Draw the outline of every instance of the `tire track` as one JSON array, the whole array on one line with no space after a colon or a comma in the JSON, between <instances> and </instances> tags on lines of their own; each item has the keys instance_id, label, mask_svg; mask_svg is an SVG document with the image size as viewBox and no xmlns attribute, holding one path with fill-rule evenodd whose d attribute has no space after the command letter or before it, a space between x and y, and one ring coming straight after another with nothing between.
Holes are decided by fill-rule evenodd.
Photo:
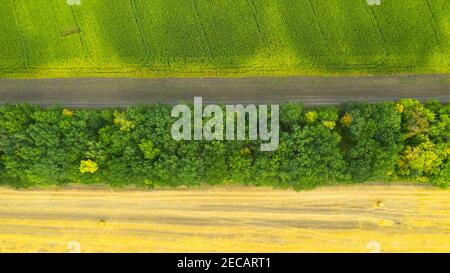
<instances>
[{"instance_id":1,"label":"tire track","mask_svg":"<svg viewBox=\"0 0 450 273\"><path fill-rule=\"evenodd\" d=\"M143 33L141 24L139 22L137 14L137 4L135 0L130 0L130 2L132 13L133 19L138 31L138 33L144 52L143 64L146 65L149 57L150 56L149 52L149 48L145 40Z\"/></svg>"},{"instance_id":2,"label":"tire track","mask_svg":"<svg viewBox=\"0 0 450 273\"><path fill-rule=\"evenodd\" d=\"M444 55L444 47L443 45L440 37L437 30L437 21L433 12L430 5L429 0L424 0L426 4L431 16L430 19L431 27L433 31L437 41L440 47L442 55L443 53Z\"/></svg>"},{"instance_id":3,"label":"tire track","mask_svg":"<svg viewBox=\"0 0 450 273\"><path fill-rule=\"evenodd\" d=\"M388 57L391 55L387 40L382 30L379 22L373 9L374 8L368 7L366 7L366 12L368 8L370 11L369 16L371 16L372 20L371 19L372 25L376 30L382 41L383 45L385 49L386 55Z\"/></svg>"},{"instance_id":4,"label":"tire track","mask_svg":"<svg viewBox=\"0 0 450 273\"><path fill-rule=\"evenodd\" d=\"M198 23L199 23L203 38L206 43L203 46L206 56L212 56L212 49L211 44L208 38L206 30L202 21L202 19L196 0L192 0L192 1L195 11L196 17L197 15Z\"/></svg>"},{"instance_id":5,"label":"tire track","mask_svg":"<svg viewBox=\"0 0 450 273\"><path fill-rule=\"evenodd\" d=\"M76 26L80 29L80 33L78 33L79 40L83 51L87 56L88 58L89 56L89 54L87 49L86 48L82 35L82 30L81 26L78 21L77 16L74 9L74 6L70 6L71 13Z\"/></svg>"},{"instance_id":6,"label":"tire track","mask_svg":"<svg viewBox=\"0 0 450 273\"><path fill-rule=\"evenodd\" d=\"M22 27L19 22L18 17L18 11L17 4L17 0L13 0L14 10L15 24L16 22L17 27L20 31L20 40L22 51L22 60L23 58L22 64L23 68L27 69L29 66L29 57L27 53L27 48L26 41L23 28Z\"/></svg>"},{"instance_id":7,"label":"tire track","mask_svg":"<svg viewBox=\"0 0 450 273\"><path fill-rule=\"evenodd\" d=\"M269 45L270 43L266 35L262 30L259 21L257 17L258 11L258 10L254 1L255 0L248 0L247 4L248 3L250 3L250 5L253 11L252 13L254 21L259 33L259 35L261 38L263 43L265 43Z\"/></svg>"},{"instance_id":8,"label":"tire track","mask_svg":"<svg viewBox=\"0 0 450 273\"><path fill-rule=\"evenodd\" d=\"M319 16L312 2L312 0L308 0L309 3L314 15L316 22L316 23L318 26L322 37L325 42L327 49L328 47L328 52L334 52L331 47L330 43L327 38L325 34L325 32L322 25L321 20L319 20ZM333 59L335 56L335 54L333 54Z\"/></svg>"}]
</instances>

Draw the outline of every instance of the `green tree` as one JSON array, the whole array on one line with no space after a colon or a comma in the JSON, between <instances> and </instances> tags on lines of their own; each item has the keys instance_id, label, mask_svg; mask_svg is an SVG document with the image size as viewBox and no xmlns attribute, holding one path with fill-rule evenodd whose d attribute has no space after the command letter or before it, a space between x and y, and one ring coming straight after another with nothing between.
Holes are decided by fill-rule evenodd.
<instances>
[{"instance_id":1,"label":"green tree","mask_svg":"<svg viewBox=\"0 0 450 273\"><path fill-rule=\"evenodd\" d=\"M388 181L394 179L397 157L402 148L401 129L401 118L399 113L395 109L395 104L391 102L385 102L376 104L360 103L350 103L344 106L344 111L352 116L352 123L347 127L343 128L344 139L343 146L346 152L345 157L351 171L354 181L360 182L365 181Z\"/></svg>"}]
</instances>

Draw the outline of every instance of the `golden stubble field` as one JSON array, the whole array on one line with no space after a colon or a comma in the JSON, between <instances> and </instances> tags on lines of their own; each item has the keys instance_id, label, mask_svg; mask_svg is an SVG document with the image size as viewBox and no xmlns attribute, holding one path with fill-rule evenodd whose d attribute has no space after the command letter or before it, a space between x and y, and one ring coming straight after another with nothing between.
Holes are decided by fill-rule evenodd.
<instances>
[{"instance_id":1,"label":"golden stubble field","mask_svg":"<svg viewBox=\"0 0 450 273\"><path fill-rule=\"evenodd\" d=\"M0 189L0 252L337 252L450 252L450 191L429 187L413 185L362 185L342 187L330 187L304 192L263 188L225 187L190 190L130 191L113 191L106 189L71 188L67 189L19 191L8 189Z\"/></svg>"}]
</instances>

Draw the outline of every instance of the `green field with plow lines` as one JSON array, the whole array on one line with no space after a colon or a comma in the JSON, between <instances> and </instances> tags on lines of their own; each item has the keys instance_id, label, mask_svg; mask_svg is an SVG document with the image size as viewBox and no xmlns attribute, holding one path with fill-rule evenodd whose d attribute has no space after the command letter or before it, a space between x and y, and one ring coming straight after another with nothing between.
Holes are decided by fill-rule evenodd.
<instances>
[{"instance_id":1,"label":"green field with plow lines","mask_svg":"<svg viewBox=\"0 0 450 273\"><path fill-rule=\"evenodd\" d=\"M141 77L244 76L341 75L389 74L394 73L449 73L450 61L450 0L382 0L380 6L371 6L364 0L123 0L119 1L99 0L81 0L81 5L70 6L65 0L0 0L1 9L0 24L0 78L123 76Z\"/></svg>"}]
</instances>

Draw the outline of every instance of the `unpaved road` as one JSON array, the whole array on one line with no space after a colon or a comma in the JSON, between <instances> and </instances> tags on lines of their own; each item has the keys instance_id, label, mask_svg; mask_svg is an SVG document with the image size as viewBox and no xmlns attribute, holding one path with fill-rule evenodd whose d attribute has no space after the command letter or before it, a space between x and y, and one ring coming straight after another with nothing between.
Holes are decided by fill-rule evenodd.
<instances>
[{"instance_id":1,"label":"unpaved road","mask_svg":"<svg viewBox=\"0 0 450 273\"><path fill-rule=\"evenodd\" d=\"M0 188L0 252L64 252L68 251L95 252L312 252L332 252L336 251L353 252L369 252L373 251L392 252L404 251L432 252L436 251L450 252L450 191L429 187L413 185L362 185L343 187L328 187L312 191L296 193L292 191L261 188L218 188L191 190L147 191L128 191L114 192L107 190L62 189L51 191L18 191Z\"/></svg>"},{"instance_id":2,"label":"unpaved road","mask_svg":"<svg viewBox=\"0 0 450 273\"><path fill-rule=\"evenodd\" d=\"M301 101L308 105L337 104L348 101L370 101L397 100L401 98L416 98L422 100L429 98L435 98L442 101L450 101L450 74L438 75L356 77L291 77L279 78L261 77L227 78L144 79L140 78L105 78L37 79L24 80L12 79L0 79L0 104L27 102L47 106L57 103L69 107L124 107L144 103L157 103L176 104L181 101L188 102L193 102L194 96L202 96L205 103L277 103L291 101Z\"/></svg>"}]
</instances>

